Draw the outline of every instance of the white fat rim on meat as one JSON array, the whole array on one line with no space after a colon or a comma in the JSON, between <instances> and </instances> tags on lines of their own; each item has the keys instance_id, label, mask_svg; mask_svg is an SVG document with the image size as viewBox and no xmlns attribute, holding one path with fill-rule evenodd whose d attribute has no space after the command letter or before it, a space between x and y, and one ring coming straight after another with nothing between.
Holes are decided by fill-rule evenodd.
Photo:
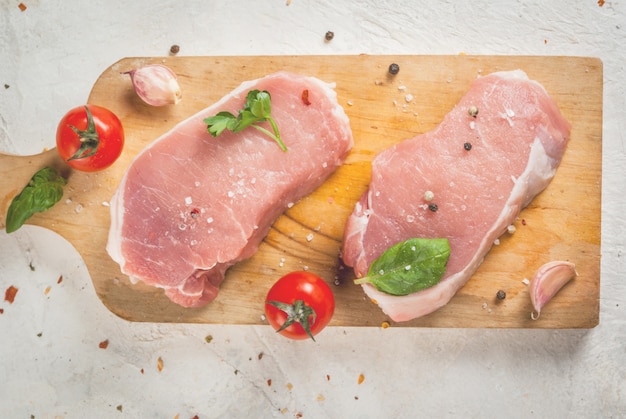
<instances>
[{"instance_id":1,"label":"white fat rim on meat","mask_svg":"<svg viewBox=\"0 0 626 419\"><path fill-rule=\"evenodd\" d=\"M432 313L449 302L456 293L469 279L481 263L496 239L502 235L519 214L522 208L529 204L532 199L547 186L555 173L558 163L548 155L540 139L536 137L531 147L528 164L524 172L516 181L509 197L501 213L481 243L475 256L463 270L449 277L432 287L406 296L394 296L378 291L372 284L362 284L363 290L371 300L375 301L382 310L386 314L394 321L406 321Z\"/></svg>"}]
</instances>

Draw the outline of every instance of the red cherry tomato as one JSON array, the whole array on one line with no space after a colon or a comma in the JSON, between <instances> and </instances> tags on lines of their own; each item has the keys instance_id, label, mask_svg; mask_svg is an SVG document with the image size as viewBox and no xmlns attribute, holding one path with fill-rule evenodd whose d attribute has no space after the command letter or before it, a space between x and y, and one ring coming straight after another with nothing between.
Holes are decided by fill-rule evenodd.
<instances>
[{"instance_id":1,"label":"red cherry tomato","mask_svg":"<svg viewBox=\"0 0 626 419\"><path fill-rule=\"evenodd\" d=\"M270 288L265 301L265 315L271 326L281 334L289 338L299 340L310 338L314 340L314 336L327 326L334 314L335 302L332 290L324 280L310 272L292 272L282 277Z\"/></svg>"},{"instance_id":2,"label":"red cherry tomato","mask_svg":"<svg viewBox=\"0 0 626 419\"><path fill-rule=\"evenodd\" d=\"M62 159L70 166L78 170L90 172L102 170L114 163L121 154L124 144L124 136L122 124L118 117L109 110L99 106L88 105L73 108L62 118L57 128L56 138L57 150Z\"/></svg>"}]
</instances>

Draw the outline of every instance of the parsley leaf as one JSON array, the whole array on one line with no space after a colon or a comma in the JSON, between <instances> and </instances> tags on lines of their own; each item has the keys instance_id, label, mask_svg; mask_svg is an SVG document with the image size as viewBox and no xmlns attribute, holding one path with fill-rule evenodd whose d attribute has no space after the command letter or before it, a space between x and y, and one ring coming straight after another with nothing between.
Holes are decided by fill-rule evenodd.
<instances>
[{"instance_id":1,"label":"parsley leaf","mask_svg":"<svg viewBox=\"0 0 626 419\"><path fill-rule=\"evenodd\" d=\"M214 137L220 135L223 131L227 129L235 133L237 133L249 127L254 128L262 132L274 140L284 152L287 148L281 139L278 127L276 122L271 115L271 97L268 91L251 90L247 93L245 107L239 111L237 116L229 112L225 111L220 112L214 116L209 117L203 120L207 125L208 132ZM273 133L257 124L268 121L270 123Z\"/></svg>"}]
</instances>

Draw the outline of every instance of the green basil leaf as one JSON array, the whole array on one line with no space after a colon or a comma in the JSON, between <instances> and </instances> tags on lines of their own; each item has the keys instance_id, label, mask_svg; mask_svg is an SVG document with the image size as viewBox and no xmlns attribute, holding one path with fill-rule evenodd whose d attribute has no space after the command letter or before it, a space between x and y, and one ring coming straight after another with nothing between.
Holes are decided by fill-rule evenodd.
<instances>
[{"instance_id":1,"label":"green basil leaf","mask_svg":"<svg viewBox=\"0 0 626 419\"><path fill-rule=\"evenodd\" d=\"M46 211L59 201L63 195L63 187L67 182L64 178L57 174L55 170L49 167L45 167L35 173L27 185L12 201L7 211L6 224L6 229L7 233L13 232L20 228L26 220L36 213Z\"/></svg>"},{"instance_id":2,"label":"green basil leaf","mask_svg":"<svg viewBox=\"0 0 626 419\"><path fill-rule=\"evenodd\" d=\"M379 291L398 296L407 295L430 287L437 284L445 273L446 265L450 255L450 248L448 239L442 238L431 239L421 238L412 238L391 247L372 263L366 277L355 280L356 284L370 283L376 287Z\"/></svg>"}]
</instances>

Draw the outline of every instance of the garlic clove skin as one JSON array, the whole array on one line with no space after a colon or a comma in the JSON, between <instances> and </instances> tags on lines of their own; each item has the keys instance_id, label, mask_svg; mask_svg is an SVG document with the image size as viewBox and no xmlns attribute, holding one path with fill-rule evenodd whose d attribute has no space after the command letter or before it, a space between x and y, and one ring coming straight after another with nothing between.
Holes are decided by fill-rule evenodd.
<instances>
[{"instance_id":1,"label":"garlic clove skin","mask_svg":"<svg viewBox=\"0 0 626 419\"><path fill-rule=\"evenodd\" d=\"M531 314L531 319L536 320L539 318L542 308L559 292L561 288L577 275L574 264L566 261L553 261L545 264L539 268L530 282L529 288L531 300L534 310Z\"/></svg>"},{"instance_id":2,"label":"garlic clove skin","mask_svg":"<svg viewBox=\"0 0 626 419\"><path fill-rule=\"evenodd\" d=\"M152 106L163 106L171 104L176 104L182 99L182 92L178 82L176 74L168 67L160 64L151 64L123 73L130 75L133 86L138 96L146 103Z\"/></svg>"}]
</instances>

